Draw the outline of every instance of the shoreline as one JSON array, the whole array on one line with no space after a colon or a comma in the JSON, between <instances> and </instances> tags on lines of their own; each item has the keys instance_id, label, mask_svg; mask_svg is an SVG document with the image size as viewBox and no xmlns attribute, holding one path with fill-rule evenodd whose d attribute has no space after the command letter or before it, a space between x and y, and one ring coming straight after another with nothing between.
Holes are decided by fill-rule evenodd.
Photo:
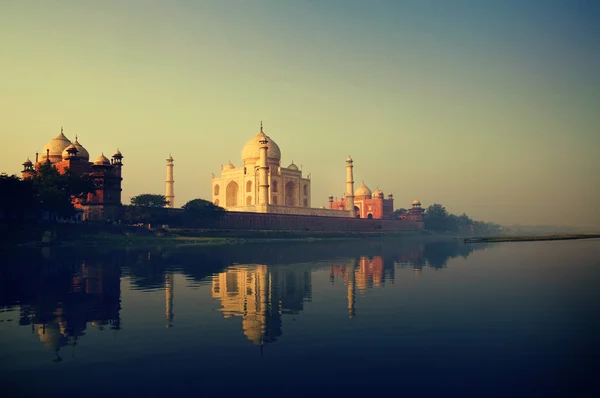
<instances>
[{"instance_id":1,"label":"shoreline","mask_svg":"<svg viewBox=\"0 0 600 398\"><path fill-rule=\"evenodd\" d=\"M351 232L317 231L241 230L208 230L204 229L192 230L134 230L123 228L96 228L92 229L68 228L61 226L57 228L40 228L29 232L27 239L10 242L4 241L2 245L24 248L59 247L89 247L112 246L125 247L152 246L156 245L178 247L261 243L343 241L366 239L438 240L445 239L458 239L453 235L435 234L423 231L415 232Z\"/></svg>"},{"instance_id":2,"label":"shoreline","mask_svg":"<svg viewBox=\"0 0 600 398\"><path fill-rule=\"evenodd\" d=\"M600 234L553 234L555 235L523 236L509 236L487 237L480 237L464 238L463 240L465 244L478 243L493 243L516 242L546 241L564 240L589 239L600 238Z\"/></svg>"}]
</instances>

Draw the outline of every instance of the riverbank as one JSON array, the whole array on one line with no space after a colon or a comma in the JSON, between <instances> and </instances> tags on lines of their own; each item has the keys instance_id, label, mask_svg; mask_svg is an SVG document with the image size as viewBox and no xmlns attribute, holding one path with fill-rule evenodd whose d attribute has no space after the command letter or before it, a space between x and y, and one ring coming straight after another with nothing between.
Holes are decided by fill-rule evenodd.
<instances>
[{"instance_id":1,"label":"riverbank","mask_svg":"<svg viewBox=\"0 0 600 398\"><path fill-rule=\"evenodd\" d=\"M482 237L464 238L464 243L490 243L513 242L539 241L562 240L587 239L600 238L600 234L557 234L553 235L527 236L508 236L486 237Z\"/></svg>"},{"instance_id":2,"label":"riverbank","mask_svg":"<svg viewBox=\"0 0 600 398\"><path fill-rule=\"evenodd\" d=\"M299 242L353 240L377 238L410 239L426 240L433 239L457 239L452 235L442 235L421 231L384 232L380 231L356 232L312 231L241 230L205 229L150 229L143 227L83 224L40 224L27 226L19 225L12 229L10 234L5 234L1 244L5 246L30 247L57 246L69 247L80 246L116 246L120 247L183 246L223 245L232 244L246 244L266 242Z\"/></svg>"}]
</instances>

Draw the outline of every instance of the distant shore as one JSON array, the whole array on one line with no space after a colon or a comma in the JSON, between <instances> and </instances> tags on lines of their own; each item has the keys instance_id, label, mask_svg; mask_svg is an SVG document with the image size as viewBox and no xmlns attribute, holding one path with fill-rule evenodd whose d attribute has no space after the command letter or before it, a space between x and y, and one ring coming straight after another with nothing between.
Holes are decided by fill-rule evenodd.
<instances>
[{"instance_id":1,"label":"distant shore","mask_svg":"<svg viewBox=\"0 0 600 398\"><path fill-rule=\"evenodd\" d=\"M600 238L600 234L554 234L556 235L522 236L506 236L484 237L478 237L464 238L464 243L489 243L512 242L541 241L562 240L587 239Z\"/></svg>"}]
</instances>

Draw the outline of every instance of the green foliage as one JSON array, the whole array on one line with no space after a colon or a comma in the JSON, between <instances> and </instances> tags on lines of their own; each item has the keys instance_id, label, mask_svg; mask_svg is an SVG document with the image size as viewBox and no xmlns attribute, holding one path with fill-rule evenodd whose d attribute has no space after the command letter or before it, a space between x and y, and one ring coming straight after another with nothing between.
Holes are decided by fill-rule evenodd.
<instances>
[{"instance_id":1,"label":"green foliage","mask_svg":"<svg viewBox=\"0 0 600 398\"><path fill-rule=\"evenodd\" d=\"M187 202L182 208L184 211L182 224L188 226L200 226L207 227L212 226L215 222L219 220L224 213L225 210L221 207L216 205L209 201L197 198Z\"/></svg>"},{"instance_id":2,"label":"green foliage","mask_svg":"<svg viewBox=\"0 0 600 398\"><path fill-rule=\"evenodd\" d=\"M93 180L87 175L74 175L68 170L62 175L50 164L46 163L41 165L31 178L23 180L16 176L0 175L0 191L5 193L0 200L0 207L7 218L18 219L35 218L38 210L46 211L53 217L59 216L64 217L71 217L75 211L73 204L74 199L83 200L91 192L95 190Z\"/></svg>"},{"instance_id":3,"label":"green foliage","mask_svg":"<svg viewBox=\"0 0 600 398\"><path fill-rule=\"evenodd\" d=\"M394 214L394 218L398 218L399 216L408 214L408 210L404 208L398 208L400 209L396 209L393 214Z\"/></svg>"},{"instance_id":4,"label":"green foliage","mask_svg":"<svg viewBox=\"0 0 600 398\"><path fill-rule=\"evenodd\" d=\"M472 220L468 215L464 213L459 216L449 213L443 205L439 204L433 204L426 209L424 216L425 229L440 232L449 232L472 235L490 235L497 234L501 229L501 225Z\"/></svg>"},{"instance_id":5,"label":"green foliage","mask_svg":"<svg viewBox=\"0 0 600 398\"><path fill-rule=\"evenodd\" d=\"M173 218L165 207L169 203L164 195L156 194L141 194L131 198L131 205L127 206L124 206L124 217L125 221L131 224L139 224L139 223L155 225L156 224L173 224L174 219Z\"/></svg>"},{"instance_id":6,"label":"green foliage","mask_svg":"<svg viewBox=\"0 0 600 398\"><path fill-rule=\"evenodd\" d=\"M3 218L17 220L23 220L27 218L35 218L39 206L34 187L31 180L22 180L17 176L14 175L0 174L0 192L3 192L0 196L0 212L3 216Z\"/></svg>"},{"instance_id":7,"label":"green foliage","mask_svg":"<svg viewBox=\"0 0 600 398\"><path fill-rule=\"evenodd\" d=\"M131 198L131 205L136 207L153 208L163 208L170 203L168 201L165 195L155 194L141 194Z\"/></svg>"}]
</instances>

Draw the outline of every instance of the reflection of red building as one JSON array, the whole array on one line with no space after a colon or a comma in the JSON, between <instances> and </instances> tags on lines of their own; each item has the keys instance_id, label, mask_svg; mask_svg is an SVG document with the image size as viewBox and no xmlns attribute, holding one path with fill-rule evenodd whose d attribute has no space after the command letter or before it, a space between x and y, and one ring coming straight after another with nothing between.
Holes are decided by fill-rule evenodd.
<instances>
[{"instance_id":1,"label":"reflection of red building","mask_svg":"<svg viewBox=\"0 0 600 398\"><path fill-rule=\"evenodd\" d=\"M121 185L122 154L117 150L110 160L102 154L94 162L89 162L89 152L78 142L77 138L72 142L64 135L62 128L59 135L46 144L39 159L37 153L35 164L28 159L23 164L24 168L22 172L23 178L30 178L43 163L51 163L62 175L68 171L76 175L89 174L93 179L97 190L87 196L86 200L81 203L74 203L76 207L83 210L83 219L96 220L115 220L121 207Z\"/></svg>"},{"instance_id":2,"label":"reflection of red building","mask_svg":"<svg viewBox=\"0 0 600 398\"><path fill-rule=\"evenodd\" d=\"M357 218L388 219L393 219L393 196L390 192L387 199L384 199L384 193L379 189L372 193L370 189L363 183L358 187L354 193L354 205ZM329 208L337 210L345 210L346 196L345 194L342 200L334 200L333 196L329 196Z\"/></svg>"}]
</instances>

